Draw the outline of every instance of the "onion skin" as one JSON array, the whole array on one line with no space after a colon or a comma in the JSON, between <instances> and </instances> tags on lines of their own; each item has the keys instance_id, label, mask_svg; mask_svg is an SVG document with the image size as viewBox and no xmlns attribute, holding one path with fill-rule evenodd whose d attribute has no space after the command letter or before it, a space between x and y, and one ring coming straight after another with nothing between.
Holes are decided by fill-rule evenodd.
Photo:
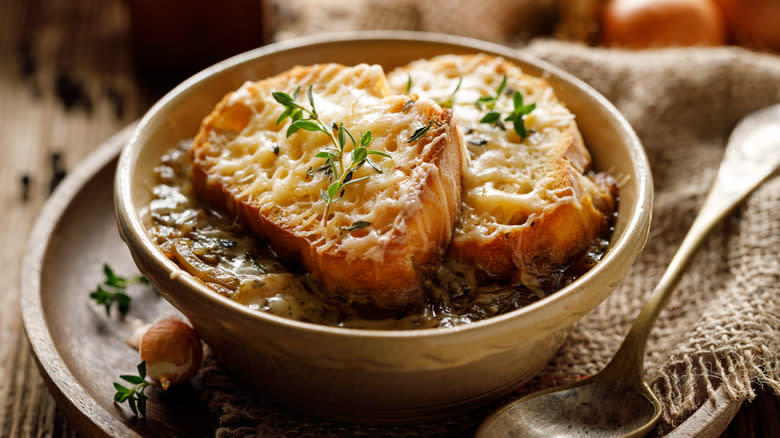
<instances>
[{"instance_id":1,"label":"onion skin","mask_svg":"<svg viewBox=\"0 0 780 438\"><path fill-rule=\"evenodd\" d=\"M146 361L147 374L162 390L167 390L169 386L179 384L187 381L195 375L202 359L202 346L200 338L191 326L177 319L169 318L157 322L151 325L141 340L139 351L141 359Z\"/></svg>"},{"instance_id":2,"label":"onion skin","mask_svg":"<svg viewBox=\"0 0 780 438\"><path fill-rule=\"evenodd\" d=\"M780 52L780 1L776 0L716 0L722 11L733 41L738 44L758 49L768 49Z\"/></svg>"},{"instance_id":3,"label":"onion skin","mask_svg":"<svg viewBox=\"0 0 780 438\"><path fill-rule=\"evenodd\" d=\"M605 45L636 49L659 47L688 46L710 46L721 45L726 42L726 30L721 12L711 0L612 0L606 4L602 12L602 40Z\"/></svg>"}]
</instances>

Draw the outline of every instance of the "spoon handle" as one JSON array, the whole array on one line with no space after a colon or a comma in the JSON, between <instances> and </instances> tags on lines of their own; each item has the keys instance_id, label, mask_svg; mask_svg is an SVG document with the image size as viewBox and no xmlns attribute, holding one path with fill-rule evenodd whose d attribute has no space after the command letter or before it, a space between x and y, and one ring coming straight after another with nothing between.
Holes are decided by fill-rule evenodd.
<instances>
[{"instance_id":1,"label":"spoon handle","mask_svg":"<svg viewBox=\"0 0 780 438\"><path fill-rule=\"evenodd\" d=\"M623 372L643 373L643 360L646 342L653 324L666 303L690 260L698 247L712 228L717 224L738 204L780 166L780 105L775 105L759 112L739 124L730 137L726 151L715 181L699 213L668 267L635 321L619 350L607 368L620 368Z\"/></svg>"}]
</instances>

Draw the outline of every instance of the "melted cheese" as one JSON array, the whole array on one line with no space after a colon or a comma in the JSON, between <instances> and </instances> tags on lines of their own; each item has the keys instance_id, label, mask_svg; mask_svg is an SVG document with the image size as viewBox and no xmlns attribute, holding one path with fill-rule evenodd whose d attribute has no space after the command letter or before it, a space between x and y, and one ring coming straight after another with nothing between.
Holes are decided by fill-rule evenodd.
<instances>
[{"instance_id":1,"label":"melted cheese","mask_svg":"<svg viewBox=\"0 0 780 438\"><path fill-rule=\"evenodd\" d=\"M380 66L359 65L351 68L330 64L311 68L303 68L260 82L247 82L227 99L224 117L238 119L248 113L248 119L238 132L228 130L212 130L209 139L214 146L206 158L210 184L217 183L227 188L236 200L260 207L260 214L309 241L320 252L336 250L346 255L380 261L396 255L386 253L389 243L407 239L409 220L423 208L422 184L427 180L441 184L438 166L426 161L431 149L447 138L431 138L436 130L431 128L426 141L406 142L413 132L441 113L441 108L432 100L423 98L404 110L408 96L390 96L387 81ZM341 123L359 140L361 134L370 130L374 139L368 148L391 154L391 159L375 155L369 156L383 172L379 173L366 164L355 172L353 179L369 178L346 187L342 198L329 204L326 228L321 226L326 209L321 193L330 183L326 175L316 170L325 164L325 160L314 155L332 145L328 134L301 130L287 138L286 133L290 120L275 124L285 108L273 99L272 92L282 91L292 95L296 87L302 87L297 101L309 109L306 90L313 83L313 98L319 118L326 124ZM437 240L427 240L430 218L424 217L422 221L414 221L414 226L421 227L422 242L414 242L415 247L432 248L442 243ZM357 221L365 221L372 224L360 232L346 233L341 230ZM351 163L352 142L348 139L342 163L345 168ZM447 191L435 186L426 196L440 199ZM233 121L218 121L215 125L234 126ZM443 205L452 200L435 199Z\"/></svg>"},{"instance_id":2,"label":"melted cheese","mask_svg":"<svg viewBox=\"0 0 780 438\"><path fill-rule=\"evenodd\" d=\"M464 138L464 156L462 209L460 226L456 230L455 238L489 240L498 233L527 226L537 214L559 202L573 202L571 190L560 190L559 182L550 177L553 167L561 165L554 160L556 151L576 127L574 115L558 101L551 86L545 80L524 74L519 68L499 58L480 55L472 56L443 55L429 60L418 60L392 72L388 76L391 88L397 92L405 90L410 77L412 86L410 91L440 102L450 99L459 82L460 86L454 95L453 116ZM489 111L499 111L504 119L513 109L512 96L515 90L521 92L525 104L536 103L536 108L523 119L529 134L521 139L515 132L510 122L505 122L506 130L479 121ZM480 97L494 96L505 74L507 79L505 90L495 103L495 109L480 108L475 103Z\"/></svg>"}]
</instances>

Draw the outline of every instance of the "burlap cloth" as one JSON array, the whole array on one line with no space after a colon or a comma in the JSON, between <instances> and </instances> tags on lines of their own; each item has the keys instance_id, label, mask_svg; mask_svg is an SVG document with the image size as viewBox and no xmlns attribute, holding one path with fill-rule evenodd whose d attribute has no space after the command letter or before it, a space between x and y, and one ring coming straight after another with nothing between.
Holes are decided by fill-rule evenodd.
<instances>
[{"instance_id":1,"label":"burlap cloth","mask_svg":"<svg viewBox=\"0 0 780 438\"><path fill-rule=\"evenodd\" d=\"M599 49L548 40L535 40L518 50L551 62L581 78L602 93L624 114L643 142L653 170L655 193L652 230L647 245L623 283L607 300L579 322L550 364L520 392L567 382L598 372L613 355L647 295L653 288L685 234L712 183L729 134L738 120L753 110L780 102L780 57L737 48L677 49L634 52ZM647 377L666 407L659 433L670 430L708 400L721 384L734 399L753 399L755 385L768 385L780 395L780 178L774 177L764 184L706 239L652 332L646 354ZM280 39L320 31L368 28L399 28L447 31L518 45L506 16L519 13L516 6L505 16L494 12L513 4L527 7L527 1L485 0L478 9L464 0L415 2L403 0L392 3L370 0L358 2L314 3L310 0L299 0L280 4ZM373 427L324 421L286 410L248 393L223 372L210 356L202 370L203 396L219 420L218 437L271 436L301 437L340 436L471 436L478 424L494 406L446 422L397 427ZM492 17L502 17L492 29L470 24L486 8ZM543 2L539 9L522 11L524 20L549 13L550 2Z\"/></svg>"}]
</instances>

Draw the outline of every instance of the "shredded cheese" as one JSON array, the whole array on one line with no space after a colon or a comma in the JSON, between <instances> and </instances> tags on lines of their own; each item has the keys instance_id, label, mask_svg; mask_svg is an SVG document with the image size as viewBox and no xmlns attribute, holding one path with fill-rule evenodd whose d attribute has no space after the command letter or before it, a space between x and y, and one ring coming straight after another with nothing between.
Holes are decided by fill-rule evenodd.
<instances>
[{"instance_id":1,"label":"shredded cheese","mask_svg":"<svg viewBox=\"0 0 780 438\"><path fill-rule=\"evenodd\" d=\"M561 165L554 153L562 141L571 141L571 132L576 130L575 117L556 97L551 86L542 79L525 74L516 66L506 63L502 58L479 55L471 56L443 55L435 58L415 61L390 73L388 77L392 89L396 91L405 90L410 76L412 83L411 91L441 103L449 98L460 82L460 86L454 96L453 117L464 138L464 155L467 159L463 172L463 188L461 222L455 231L457 239L491 240L498 233L529 226L529 218L556 203L573 201L571 191L559 191L560 182L550 177L552 167ZM512 95L516 90L524 96L524 104L536 103L536 108L525 117L525 125L529 133L523 140L513 131L511 122L507 122L505 131L493 125L479 122L488 111L500 111L503 120L513 110ZM495 103L495 108L478 107L475 103L480 97L495 96L504 75L506 75L506 87Z\"/></svg>"}]
</instances>

